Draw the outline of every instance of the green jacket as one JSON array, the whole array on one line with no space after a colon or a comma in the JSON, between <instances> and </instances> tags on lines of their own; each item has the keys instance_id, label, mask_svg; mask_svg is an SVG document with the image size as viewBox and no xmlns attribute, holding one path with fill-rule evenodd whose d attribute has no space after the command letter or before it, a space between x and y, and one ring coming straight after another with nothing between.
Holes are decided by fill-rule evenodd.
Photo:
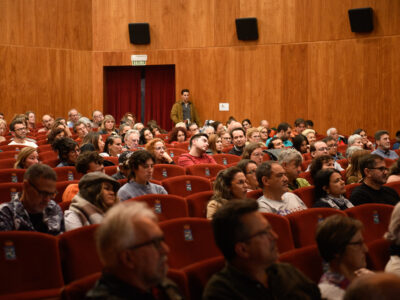
<instances>
[{"instance_id":1,"label":"green jacket","mask_svg":"<svg viewBox=\"0 0 400 300\"><path fill-rule=\"evenodd\" d=\"M180 122L184 122L183 117L183 110L182 105L183 101L178 101L172 107L170 115L171 119L175 124ZM195 123L199 126L201 125L200 120L198 116L198 114L192 102L189 101L190 106L191 110L191 123Z\"/></svg>"}]
</instances>

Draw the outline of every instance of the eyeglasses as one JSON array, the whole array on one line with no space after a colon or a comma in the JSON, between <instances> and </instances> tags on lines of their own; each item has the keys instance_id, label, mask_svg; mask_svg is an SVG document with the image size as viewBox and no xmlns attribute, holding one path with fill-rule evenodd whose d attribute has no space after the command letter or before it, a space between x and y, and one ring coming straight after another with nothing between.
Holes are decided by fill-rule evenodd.
<instances>
[{"instance_id":1,"label":"eyeglasses","mask_svg":"<svg viewBox=\"0 0 400 300\"><path fill-rule=\"evenodd\" d=\"M368 169L373 169L378 170L382 172L390 170L386 167L380 167L378 168L370 168Z\"/></svg>"},{"instance_id":2,"label":"eyeglasses","mask_svg":"<svg viewBox=\"0 0 400 300\"><path fill-rule=\"evenodd\" d=\"M149 241L142 243L133 246L128 248L128 249L133 250L150 245L153 245L157 250L161 250L162 248L162 242L165 242L165 240L164 236L162 236L154 238Z\"/></svg>"},{"instance_id":3,"label":"eyeglasses","mask_svg":"<svg viewBox=\"0 0 400 300\"><path fill-rule=\"evenodd\" d=\"M321 147L323 148L318 148L317 151L327 151L331 149L327 147Z\"/></svg>"},{"instance_id":4,"label":"eyeglasses","mask_svg":"<svg viewBox=\"0 0 400 300\"><path fill-rule=\"evenodd\" d=\"M43 191L37 188L33 183L29 181L29 183L37 192L42 198L54 198L58 193L58 191L53 192Z\"/></svg>"},{"instance_id":5,"label":"eyeglasses","mask_svg":"<svg viewBox=\"0 0 400 300\"><path fill-rule=\"evenodd\" d=\"M256 156L257 157L262 156L265 154L262 152L260 153L252 153L251 156Z\"/></svg>"},{"instance_id":6,"label":"eyeglasses","mask_svg":"<svg viewBox=\"0 0 400 300\"><path fill-rule=\"evenodd\" d=\"M166 150L166 147L157 147L154 149L158 151L162 150Z\"/></svg>"},{"instance_id":7,"label":"eyeglasses","mask_svg":"<svg viewBox=\"0 0 400 300\"><path fill-rule=\"evenodd\" d=\"M261 230L241 240L243 242L245 242L255 237L260 236L274 237L272 233L272 228L268 228Z\"/></svg>"}]
</instances>

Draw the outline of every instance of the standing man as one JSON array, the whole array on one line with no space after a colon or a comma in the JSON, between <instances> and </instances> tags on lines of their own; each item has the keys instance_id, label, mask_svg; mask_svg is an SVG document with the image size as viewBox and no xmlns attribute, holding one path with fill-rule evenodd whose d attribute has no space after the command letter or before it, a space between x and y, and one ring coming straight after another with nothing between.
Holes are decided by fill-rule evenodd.
<instances>
[{"instance_id":1,"label":"standing man","mask_svg":"<svg viewBox=\"0 0 400 300\"><path fill-rule=\"evenodd\" d=\"M183 299L174 283L166 277L168 268L167 261L167 256L169 252L169 247L164 241L164 236L159 226L154 212L147 207L145 203L137 202L125 202L113 206L107 213L96 233L97 251L104 266L102 275L93 288L86 294L86 299L144 299L153 300L161 298L178 300ZM160 296L155 298L154 294Z\"/></svg>"},{"instance_id":2,"label":"standing man","mask_svg":"<svg viewBox=\"0 0 400 300\"><path fill-rule=\"evenodd\" d=\"M189 153L185 153L180 155L178 161L178 165L184 167L192 165L199 164L209 163L216 164L216 162L211 155L206 154L208 147L208 136L204 133L199 133L191 137L190 142L190 149Z\"/></svg>"},{"instance_id":3,"label":"standing man","mask_svg":"<svg viewBox=\"0 0 400 300\"><path fill-rule=\"evenodd\" d=\"M60 207L52 200L56 194L56 181L57 177L55 171L47 165L43 164L35 164L28 168L24 176L23 189L21 197L14 195L11 201L0 205L0 231L10 231L14 230L23 231L34 231L56 235L64 231L64 222L63 213Z\"/></svg>"},{"instance_id":4,"label":"standing man","mask_svg":"<svg viewBox=\"0 0 400 300\"><path fill-rule=\"evenodd\" d=\"M181 92L181 101L176 102L173 106L171 110L170 116L172 120L175 124L179 122L183 122L187 125L192 123L201 124L199 119L198 114L193 104L189 99L190 94L188 89L183 89Z\"/></svg>"},{"instance_id":5,"label":"standing man","mask_svg":"<svg viewBox=\"0 0 400 300\"><path fill-rule=\"evenodd\" d=\"M277 263L278 253L276 242L278 237L265 217L259 212L257 203L253 200L230 200L216 212L212 220L215 242L223 254L227 262L224 268L212 276L205 288L203 295L203 300L262 299L321 299L319 290L316 284L306 277L294 267L286 263Z\"/></svg>"}]
</instances>

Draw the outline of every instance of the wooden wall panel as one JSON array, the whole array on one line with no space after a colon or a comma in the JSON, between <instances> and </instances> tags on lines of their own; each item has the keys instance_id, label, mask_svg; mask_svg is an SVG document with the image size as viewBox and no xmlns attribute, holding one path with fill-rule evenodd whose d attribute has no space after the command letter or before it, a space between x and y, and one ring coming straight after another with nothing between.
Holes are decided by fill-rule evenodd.
<instances>
[{"instance_id":1,"label":"wooden wall panel","mask_svg":"<svg viewBox=\"0 0 400 300\"><path fill-rule=\"evenodd\" d=\"M0 5L0 44L9 45L19 45L24 46L90 50L92 47L92 22L91 13L92 7L92 0L1 0Z\"/></svg>"}]
</instances>

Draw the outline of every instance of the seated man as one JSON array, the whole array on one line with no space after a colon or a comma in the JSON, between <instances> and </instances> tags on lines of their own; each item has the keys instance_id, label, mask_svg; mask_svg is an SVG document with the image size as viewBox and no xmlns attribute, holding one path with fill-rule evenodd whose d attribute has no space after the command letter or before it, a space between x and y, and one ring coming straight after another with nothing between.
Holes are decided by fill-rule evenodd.
<instances>
[{"instance_id":1,"label":"seated man","mask_svg":"<svg viewBox=\"0 0 400 300\"><path fill-rule=\"evenodd\" d=\"M278 125L277 132L275 136L281 139L285 147L289 147L293 146L293 145L290 139L292 131L291 127L288 123L284 122ZM267 140L266 146L269 146L270 141L271 143L272 138L271 138Z\"/></svg>"},{"instance_id":2,"label":"seated man","mask_svg":"<svg viewBox=\"0 0 400 300\"><path fill-rule=\"evenodd\" d=\"M245 132L245 131L242 127L238 127L233 129L230 132L231 136L233 145L233 148L227 153L234 155L241 156L243 153L246 141Z\"/></svg>"},{"instance_id":3,"label":"seated man","mask_svg":"<svg viewBox=\"0 0 400 300\"><path fill-rule=\"evenodd\" d=\"M285 149L279 154L278 158L278 162L281 164L285 171L288 179L288 184L289 192L302 187L310 186L309 182L306 179L298 177L301 172L301 166L303 159L301 155L297 150L293 149Z\"/></svg>"},{"instance_id":4,"label":"seated man","mask_svg":"<svg viewBox=\"0 0 400 300\"><path fill-rule=\"evenodd\" d=\"M388 176L388 169L383 158L381 156L374 154L368 154L361 158L359 162L361 175L363 179L362 184L354 189L349 199L355 206L368 203L378 203L394 205L400 200L399 196L395 190L383 185L386 183Z\"/></svg>"},{"instance_id":5,"label":"seated man","mask_svg":"<svg viewBox=\"0 0 400 300\"><path fill-rule=\"evenodd\" d=\"M150 182L153 176L155 159L151 153L145 150L138 150L131 155L128 162L130 173L131 180L120 188L118 192L118 196L121 201L140 196L148 194L167 194L167 192L162 186Z\"/></svg>"},{"instance_id":6,"label":"seated man","mask_svg":"<svg viewBox=\"0 0 400 300\"><path fill-rule=\"evenodd\" d=\"M54 123L54 118L51 116L47 114L45 114L44 116L43 114L42 121L43 127L38 130L39 134L41 132L46 132L46 133L50 132L51 128Z\"/></svg>"},{"instance_id":7,"label":"seated man","mask_svg":"<svg viewBox=\"0 0 400 300\"><path fill-rule=\"evenodd\" d=\"M347 144L347 141L344 136L338 134L338 130L336 128L332 127L327 130L327 136L329 136L333 137L335 141L336 141L338 145L343 145Z\"/></svg>"},{"instance_id":8,"label":"seated man","mask_svg":"<svg viewBox=\"0 0 400 300\"><path fill-rule=\"evenodd\" d=\"M168 246L164 241L164 237L153 211L148 208L145 203L135 202L127 202L114 205L107 213L96 233L97 250L104 267L102 275L93 288L86 294L86 299L155 299L154 293L162 299L183 299L174 283L166 277L168 267L167 262Z\"/></svg>"},{"instance_id":9,"label":"seated man","mask_svg":"<svg viewBox=\"0 0 400 300\"><path fill-rule=\"evenodd\" d=\"M131 151L134 151L138 149L139 146L140 132L134 129L130 129L132 130L128 130L125 134L124 140L125 142L125 148Z\"/></svg>"},{"instance_id":10,"label":"seated man","mask_svg":"<svg viewBox=\"0 0 400 300\"><path fill-rule=\"evenodd\" d=\"M284 149L285 147L282 140L281 139L277 137L272 137L268 145L268 149Z\"/></svg>"},{"instance_id":11,"label":"seated man","mask_svg":"<svg viewBox=\"0 0 400 300\"><path fill-rule=\"evenodd\" d=\"M294 125L295 127L293 131L292 132L291 136L292 138L296 136L297 135L301 134L306 128L306 124L304 119L300 118L299 118L295 120Z\"/></svg>"},{"instance_id":12,"label":"seated man","mask_svg":"<svg viewBox=\"0 0 400 300\"><path fill-rule=\"evenodd\" d=\"M97 110L95 110L94 112L93 110L92 116L93 128L99 128L101 125L104 119L103 113L101 111Z\"/></svg>"},{"instance_id":13,"label":"seated man","mask_svg":"<svg viewBox=\"0 0 400 300\"><path fill-rule=\"evenodd\" d=\"M310 145L310 154L313 159L323 155L328 155L330 149L325 142L321 141L318 141L313 144ZM338 162L334 161L334 168L339 171L339 172L344 170ZM306 171L309 171L310 169L310 165L309 165Z\"/></svg>"},{"instance_id":14,"label":"seated man","mask_svg":"<svg viewBox=\"0 0 400 300\"><path fill-rule=\"evenodd\" d=\"M16 230L25 231L36 231L56 235L64 231L64 226L63 213L60 207L52 200L57 193L56 186L57 176L53 169L44 164L35 164L28 168L24 176L23 189L21 197L16 193L10 202L4 203L0 205L0 231L7 231Z\"/></svg>"},{"instance_id":15,"label":"seated man","mask_svg":"<svg viewBox=\"0 0 400 300\"><path fill-rule=\"evenodd\" d=\"M83 141L84 137L88 134L88 129L86 125L83 121L79 120L73 125L74 134L75 132L78 136L79 137L74 140L79 144Z\"/></svg>"},{"instance_id":16,"label":"seated man","mask_svg":"<svg viewBox=\"0 0 400 300\"><path fill-rule=\"evenodd\" d=\"M26 136L27 132L27 130L26 125L22 119L16 119L10 123L10 131L13 137L13 140L7 145L20 145L29 146L34 148L38 147L36 143L29 141Z\"/></svg>"},{"instance_id":17,"label":"seated man","mask_svg":"<svg viewBox=\"0 0 400 300\"><path fill-rule=\"evenodd\" d=\"M104 158L99 155L97 151L86 151L78 156L75 166L77 172L84 175L88 173L95 172L104 172ZM62 198L62 202L71 201L74 196L79 192L79 188L77 183L72 183L67 186L63 194Z\"/></svg>"},{"instance_id":18,"label":"seated man","mask_svg":"<svg viewBox=\"0 0 400 300\"><path fill-rule=\"evenodd\" d=\"M203 300L259 299L320 299L320 293L317 285L288 263L277 263L278 253L276 242L278 237L267 220L257 210L259 205L253 200L232 200L218 210L214 216L212 223L215 241L227 261L226 266L220 271L213 275L206 285L203 295Z\"/></svg>"},{"instance_id":19,"label":"seated man","mask_svg":"<svg viewBox=\"0 0 400 300\"><path fill-rule=\"evenodd\" d=\"M200 131L198 125L196 123L192 123L188 126L188 130L191 134L191 136L193 136L199 133L200 133Z\"/></svg>"},{"instance_id":20,"label":"seated man","mask_svg":"<svg viewBox=\"0 0 400 300\"><path fill-rule=\"evenodd\" d=\"M80 117L80 113L74 108L68 112L68 120L67 125L69 128L73 128L74 124L78 121Z\"/></svg>"},{"instance_id":21,"label":"seated man","mask_svg":"<svg viewBox=\"0 0 400 300\"><path fill-rule=\"evenodd\" d=\"M207 134L203 133L199 133L191 137L190 142L190 149L189 153L184 153L179 156L178 161L178 165L184 167L192 165L208 163L216 164L216 162L212 156L206 154L208 147L208 138Z\"/></svg>"},{"instance_id":22,"label":"seated man","mask_svg":"<svg viewBox=\"0 0 400 300\"><path fill-rule=\"evenodd\" d=\"M395 151L391 150L390 149L390 137L388 132L384 130L380 130L382 131L377 131L375 134L375 139L377 147L378 148L374 151L372 153L380 156L384 158L387 158L395 160L399 158L399 157Z\"/></svg>"},{"instance_id":23,"label":"seated man","mask_svg":"<svg viewBox=\"0 0 400 300\"><path fill-rule=\"evenodd\" d=\"M341 154L343 153L338 152L338 146L336 140L331 136L329 136L325 138L321 141L325 142L328 148L328 152L330 156L331 155L335 161L346 158Z\"/></svg>"},{"instance_id":24,"label":"seated man","mask_svg":"<svg viewBox=\"0 0 400 300\"><path fill-rule=\"evenodd\" d=\"M303 202L298 196L287 191L289 191L288 185L289 181L283 168L279 163L272 161L268 161L261 164L256 170L256 174L259 185L263 190L263 195L257 200L259 205L259 211L273 213L285 216L294 212L307 209L306 205Z\"/></svg>"}]
</instances>

